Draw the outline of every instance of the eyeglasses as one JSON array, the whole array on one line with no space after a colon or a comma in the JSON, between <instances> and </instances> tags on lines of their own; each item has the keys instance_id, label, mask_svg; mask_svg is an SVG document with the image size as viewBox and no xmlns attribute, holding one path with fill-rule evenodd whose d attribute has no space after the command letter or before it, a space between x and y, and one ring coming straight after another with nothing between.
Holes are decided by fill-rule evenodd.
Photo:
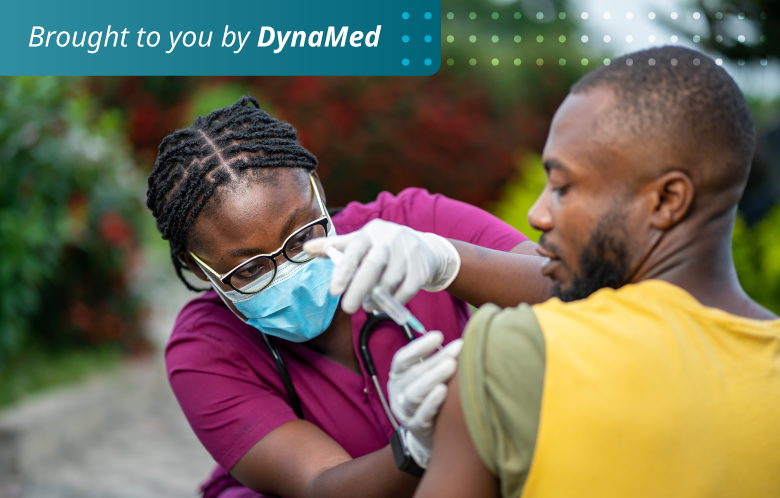
<instances>
[{"instance_id":1,"label":"eyeglasses","mask_svg":"<svg viewBox=\"0 0 780 498\"><path fill-rule=\"evenodd\" d=\"M220 274L213 270L192 252L189 253L202 267L217 277L219 281L242 294L249 295L256 294L270 285L277 273L277 258L282 254L290 263L299 264L308 262L316 257L303 252L303 244L309 240L327 236L330 220L315 183L313 177L309 175L310 182L316 197L322 217L305 225L289 236L278 250L269 254L256 255L224 274Z\"/></svg>"}]
</instances>

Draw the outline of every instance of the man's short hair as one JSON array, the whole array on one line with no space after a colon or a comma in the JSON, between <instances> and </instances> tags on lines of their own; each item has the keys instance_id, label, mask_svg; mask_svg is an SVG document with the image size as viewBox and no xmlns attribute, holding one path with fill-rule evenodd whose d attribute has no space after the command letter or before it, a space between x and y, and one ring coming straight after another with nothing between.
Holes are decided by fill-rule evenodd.
<instances>
[{"instance_id":1,"label":"man's short hair","mask_svg":"<svg viewBox=\"0 0 780 498\"><path fill-rule=\"evenodd\" d=\"M697 51L677 46L665 46L632 53L618 58L586 75L570 89L573 94L583 93L596 87L609 86L616 94L619 103L609 120L616 129L634 134L637 139L662 141L680 153L680 157L696 157L699 164L690 166L696 170L688 172L697 186L717 191L745 184L749 173L755 146L755 130L752 117L746 101L738 86L728 73L711 58Z\"/></svg>"}]
</instances>

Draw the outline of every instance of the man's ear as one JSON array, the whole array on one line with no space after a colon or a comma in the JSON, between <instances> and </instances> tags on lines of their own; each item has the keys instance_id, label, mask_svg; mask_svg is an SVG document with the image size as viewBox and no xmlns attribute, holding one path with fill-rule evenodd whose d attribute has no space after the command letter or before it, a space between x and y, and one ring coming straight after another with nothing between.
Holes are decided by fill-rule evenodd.
<instances>
[{"instance_id":1,"label":"man's ear","mask_svg":"<svg viewBox=\"0 0 780 498\"><path fill-rule=\"evenodd\" d=\"M675 170L666 173L652 183L651 188L653 211L651 222L654 227L663 230L668 230L681 221L689 211L695 195L695 188L693 182L687 174L681 171Z\"/></svg>"},{"instance_id":2,"label":"man's ear","mask_svg":"<svg viewBox=\"0 0 780 498\"><path fill-rule=\"evenodd\" d=\"M185 252L181 252L178 256L179 260L184 263L187 268L199 279L205 281L209 281L209 280L201 268L192 257L189 253Z\"/></svg>"},{"instance_id":3,"label":"man's ear","mask_svg":"<svg viewBox=\"0 0 780 498\"><path fill-rule=\"evenodd\" d=\"M321 200L322 198L323 205L327 207L327 202L324 189L319 178L318 173L315 171L311 173L311 174L314 179L320 194Z\"/></svg>"}]
</instances>

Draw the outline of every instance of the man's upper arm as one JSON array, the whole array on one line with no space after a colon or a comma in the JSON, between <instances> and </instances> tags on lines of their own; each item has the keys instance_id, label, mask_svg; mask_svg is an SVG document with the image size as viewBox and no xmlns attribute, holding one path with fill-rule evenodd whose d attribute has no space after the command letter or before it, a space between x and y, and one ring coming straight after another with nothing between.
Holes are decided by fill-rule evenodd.
<instances>
[{"instance_id":1,"label":"man's upper arm","mask_svg":"<svg viewBox=\"0 0 780 498\"><path fill-rule=\"evenodd\" d=\"M453 382L438 421L434 442L432 464L438 460L438 469L445 465L454 466L437 472L447 473L447 484L444 477L432 477L431 493L437 492L433 486L447 486L455 496L468 496L460 491L465 490L473 496L495 495L497 488L493 488L498 478L502 496L520 496L530 469L538 432L546 355L543 335L531 307L525 305L503 310L493 305L485 305L474 315L467 326L464 336L464 347L460 357L457 381ZM485 471L494 480L488 481L484 476Z\"/></svg>"},{"instance_id":2,"label":"man's upper arm","mask_svg":"<svg viewBox=\"0 0 780 498\"><path fill-rule=\"evenodd\" d=\"M448 395L438 416L434 440L434 451L426 472L415 494L415 498L445 497L450 498L465 498L499 496L498 480L488 469L479 456L470 437L463 414L457 373L449 383Z\"/></svg>"}]
</instances>

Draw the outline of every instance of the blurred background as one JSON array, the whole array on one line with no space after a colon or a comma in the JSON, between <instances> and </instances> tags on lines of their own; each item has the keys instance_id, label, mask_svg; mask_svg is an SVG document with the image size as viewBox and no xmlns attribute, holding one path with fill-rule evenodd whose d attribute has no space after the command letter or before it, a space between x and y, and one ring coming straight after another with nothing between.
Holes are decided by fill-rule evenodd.
<instances>
[{"instance_id":1,"label":"blurred background","mask_svg":"<svg viewBox=\"0 0 780 498\"><path fill-rule=\"evenodd\" d=\"M408 186L422 187L487 209L535 239L525 217L545 182L539 158L553 113L577 78L623 53L655 45L680 44L706 52L733 75L749 99L760 138L751 176L732 245L740 279L750 296L780 314L780 2L772 0L522 0L442 0L442 67L436 75L424 78L334 77L224 77L0 78L0 497L45 496L194 496L212 462L190 431L169 392L159 355L179 309L192 295L177 280L170 264L167 242L161 240L145 204L146 177L153 167L159 142L170 132L251 92L271 114L295 125L302 143L317 156L329 207L373 200L380 191L398 192Z\"/></svg>"}]
</instances>

